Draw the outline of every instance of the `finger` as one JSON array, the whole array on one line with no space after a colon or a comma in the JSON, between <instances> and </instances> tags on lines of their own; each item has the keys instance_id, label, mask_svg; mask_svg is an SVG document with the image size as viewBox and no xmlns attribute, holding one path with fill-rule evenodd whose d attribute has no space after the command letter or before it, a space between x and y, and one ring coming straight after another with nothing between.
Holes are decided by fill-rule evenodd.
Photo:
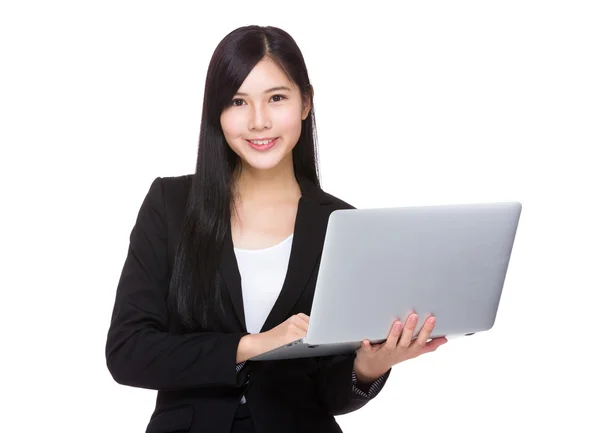
<instances>
[{"instance_id":1,"label":"finger","mask_svg":"<svg viewBox=\"0 0 600 433\"><path fill-rule=\"evenodd\" d=\"M309 316L303 313L298 313L296 316L300 318L307 323L309 322Z\"/></svg>"},{"instance_id":2,"label":"finger","mask_svg":"<svg viewBox=\"0 0 600 433\"><path fill-rule=\"evenodd\" d=\"M294 317L292 320L292 324L299 329L305 332L307 331L308 327L308 322L298 317Z\"/></svg>"},{"instance_id":3,"label":"finger","mask_svg":"<svg viewBox=\"0 0 600 433\"><path fill-rule=\"evenodd\" d=\"M301 327L294 324L293 323L289 329L288 328L288 333L297 339L303 338L307 335L307 330Z\"/></svg>"},{"instance_id":4,"label":"finger","mask_svg":"<svg viewBox=\"0 0 600 433\"><path fill-rule=\"evenodd\" d=\"M412 313L409 317L405 326L402 332L398 345L403 348L408 348L411 344L416 326L417 326L418 318L417 314Z\"/></svg>"},{"instance_id":5,"label":"finger","mask_svg":"<svg viewBox=\"0 0 600 433\"><path fill-rule=\"evenodd\" d=\"M434 351L439 347L444 344L448 342L447 338L443 337L438 337L440 338L435 338L430 341L426 343L425 347L422 349L422 353L426 353Z\"/></svg>"},{"instance_id":6,"label":"finger","mask_svg":"<svg viewBox=\"0 0 600 433\"><path fill-rule=\"evenodd\" d=\"M429 339L432 332L434 328L436 320L435 317L431 316L425 322L417 337L413 344L418 348L424 347Z\"/></svg>"},{"instance_id":7,"label":"finger","mask_svg":"<svg viewBox=\"0 0 600 433\"><path fill-rule=\"evenodd\" d=\"M373 349L372 345L371 345L369 340L363 340L362 344L361 345L361 349L362 349L367 352L369 352L373 350Z\"/></svg>"},{"instance_id":8,"label":"finger","mask_svg":"<svg viewBox=\"0 0 600 433\"><path fill-rule=\"evenodd\" d=\"M305 314L299 313L300 314L293 315L291 318L291 323L300 324L304 324L302 325L307 326L309 322L309 318Z\"/></svg>"},{"instance_id":9,"label":"finger","mask_svg":"<svg viewBox=\"0 0 600 433\"><path fill-rule=\"evenodd\" d=\"M392 350L396 348L399 339L402 332L402 323L399 321L395 321L389 334L387 340L386 338L385 346L387 349Z\"/></svg>"}]
</instances>

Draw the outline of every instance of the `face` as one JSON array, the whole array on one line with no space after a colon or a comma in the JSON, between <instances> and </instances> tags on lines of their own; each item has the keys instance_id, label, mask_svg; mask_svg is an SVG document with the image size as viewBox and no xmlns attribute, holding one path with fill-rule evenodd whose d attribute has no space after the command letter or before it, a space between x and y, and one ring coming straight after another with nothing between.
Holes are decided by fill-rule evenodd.
<instances>
[{"instance_id":1,"label":"face","mask_svg":"<svg viewBox=\"0 0 600 433\"><path fill-rule=\"evenodd\" d=\"M292 151L300 137L302 122L308 116L310 109L309 101L303 98L298 88L272 60L265 58L254 67L232 99L231 103L222 113L220 119L225 139L233 151L240 157L243 170L266 170L293 169L292 158Z\"/></svg>"}]
</instances>

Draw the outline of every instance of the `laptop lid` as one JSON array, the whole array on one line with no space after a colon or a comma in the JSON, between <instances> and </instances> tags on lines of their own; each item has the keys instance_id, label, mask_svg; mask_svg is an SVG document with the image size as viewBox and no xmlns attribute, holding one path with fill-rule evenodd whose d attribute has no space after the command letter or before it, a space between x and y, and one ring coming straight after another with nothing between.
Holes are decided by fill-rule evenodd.
<instances>
[{"instance_id":1,"label":"laptop lid","mask_svg":"<svg viewBox=\"0 0 600 433\"><path fill-rule=\"evenodd\" d=\"M433 337L462 335L489 330L494 324L521 212L521 204L517 202L505 202L373 209L336 210L330 216L322 254L306 341L311 344L327 344L357 341L368 339L377 342L386 339L394 320L399 319L404 323L412 310L419 315L418 331L429 314L437 316Z\"/></svg>"}]
</instances>

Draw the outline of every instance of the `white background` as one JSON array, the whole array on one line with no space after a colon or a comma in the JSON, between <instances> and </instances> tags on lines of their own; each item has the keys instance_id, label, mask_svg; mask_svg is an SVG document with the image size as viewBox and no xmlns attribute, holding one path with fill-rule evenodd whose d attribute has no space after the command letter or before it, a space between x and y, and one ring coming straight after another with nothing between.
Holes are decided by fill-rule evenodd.
<instances>
[{"instance_id":1,"label":"white background","mask_svg":"<svg viewBox=\"0 0 600 433\"><path fill-rule=\"evenodd\" d=\"M436 353L397 366L382 393L364 409L338 419L346 433L372 431L436 431L487 432L560 430L585 432L598 431L597 301L599 288L598 161L593 155L600 142L600 16L597 1L498 1L340 2L338 7L325 2L246 1L203 4L199 1L101 1L53 2L3 1L0 10L0 61L2 306L2 396L0 431L143 432L153 408L155 392L116 385L105 368L104 345L117 283L128 245L128 237L142 200L155 176L183 175L194 171L205 74L213 49L230 30L246 24L274 25L289 31L303 51L314 87L324 189L358 207L514 200L523 202L523 212L496 323L492 331L447 344Z\"/></svg>"}]
</instances>

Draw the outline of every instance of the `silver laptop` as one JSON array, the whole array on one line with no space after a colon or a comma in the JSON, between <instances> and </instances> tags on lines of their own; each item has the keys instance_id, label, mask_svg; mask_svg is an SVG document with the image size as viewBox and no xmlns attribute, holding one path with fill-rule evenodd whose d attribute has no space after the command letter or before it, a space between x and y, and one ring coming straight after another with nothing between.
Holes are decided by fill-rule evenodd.
<instances>
[{"instance_id":1,"label":"silver laptop","mask_svg":"<svg viewBox=\"0 0 600 433\"><path fill-rule=\"evenodd\" d=\"M364 338L376 343L385 341L394 321L399 319L404 323L412 310L419 315L418 331L429 314L436 315L436 326L431 337L445 336L450 338L489 330L494 325L522 207L519 202L506 202L374 209L336 210L329 219L306 337L253 358L252 361L285 359L348 353L357 350Z\"/></svg>"}]
</instances>

